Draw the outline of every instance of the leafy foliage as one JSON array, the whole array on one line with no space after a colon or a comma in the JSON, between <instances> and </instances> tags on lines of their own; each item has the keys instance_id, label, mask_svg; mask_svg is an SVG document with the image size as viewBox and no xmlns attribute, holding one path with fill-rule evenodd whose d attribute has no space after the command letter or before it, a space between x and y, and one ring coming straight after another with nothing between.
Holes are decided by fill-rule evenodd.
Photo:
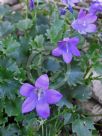
<instances>
[{"instance_id":1,"label":"leafy foliage","mask_svg":"<svg viewBox=\"0 0 102 136\"><path fill-rule=\"evenodd\" d=\"M102 38L101 29L98 30L97 33L93 34L82 35L72 29L71 24L73 20L77 17L78 11L73 8L73 14L65 6L66 12L65 16L59 14L60 5L56 2L52 2L46 3L42 0L38 3L35 3L35 7L33 11L25 8L22 12L14 11L8 6L0 5L0 136L59 136L63 133L71 135L84 136L94 136L94 131L96 135L97 133L94 127L94 123L85 113L81 111L80 107L77 102L82 102L90 99L92 90L91 86L92 80L96 79L101 80L102 78L102 63L101 65L102 57L102 45L101 47ZM33 112L26 114L21 113L22 104L24 100L24 98L20 96L19 90L21 85L27 82L33 85L38 76L45 73L48 74L51 83L50 87L58 90L63 94L63 98L56 105L52 105L51 110L51 115L47 120L43 120L37 116L36 112ZM74 37L79 37L80 41L78 47L82 55L78 58L75 56L70 64L65 64L60 56L56 57L52 56L52 50L57 47L57 42L61 41L63 38ZM93 77L93 69L101 76L97 77ZM100 17L97 22L99 29L101 25ZM75 102L72 100L75 99Z\"/></svg>"},{"instance_id":2,"label":"leafy foliage","mask_svg":"<svg viewBox=\"0 0 102 136\"><path fill-rule=\"evenodd\" d=\"M72 128L74 133L77 133L78 136L83 136L81 135L86 136L87 135L88 136L92 136L92 129L94 129L93 122L89 119L90 120L86 120L76 119L72 124Z\"/></svg>"},{"instance_id":3,"label":"leafy foliage","mask_svg":"<svg viewBox=\"0 0 102 136\"><path fill-rule=\"evenodd\" d=\"M81 83L82 79L83 81L84 74L82 70L76 65L72 65L71 69L68 71L66 75L67 75L67 81L69 85L76 85L77 83Z\"/></svg>"}]
</instances>

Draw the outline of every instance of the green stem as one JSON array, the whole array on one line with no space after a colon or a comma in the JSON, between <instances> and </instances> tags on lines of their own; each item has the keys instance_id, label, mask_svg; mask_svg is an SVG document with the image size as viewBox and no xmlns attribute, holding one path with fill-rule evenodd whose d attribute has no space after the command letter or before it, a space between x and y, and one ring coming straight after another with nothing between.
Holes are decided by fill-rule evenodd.
<instances>
[{"instance_id":1,"label":"green stem","mask_svg":"<svg viewBox=\"0 0 102 136\"><path fill-rule=\"evenodd\" d=\"M93 117L96 116L94 117L98 116L102 116L102 114L83 114L86 116L91 116Z\"/></svg>"},{"instance_id":2,"label":"green stem","mask_svg":"<svg viewBox=\"0 0 102 136\"><path fill-rule=\"evenodd\" d=\"M94 77L92 77L91 80L98 80L102 79L102 75Z\"/></svg>"},{"instance_id":3,"label":"green stem","mask_svg":"<svg viewBox=\"0 0 102 136\"><path fill-rule=\"evenodd\" d=\"M28 0L26 2L26 20L28 17L28 2L29 4Z\"/></svg>"},{"instance_id":4,"label":"green stem","mask_svg":"<svg viewBox=\"0 0 102 136\"><path fill-rule=\"evenodd\" d=\"M52 118L46 122L44 123L48 123L54 120L60 116L67 112L66 110L64 111L61 113L60 113Z\"/></svg>"},{"instance_id":5,"label":"green stem","mask_svg":"<svg viewBox=\"0 0 102 136\"><path fill-rule=\"evenodd\" d=\"M90 76L93 70L93 69L90 65L90 68L89 66L84 77L84 79L88 79Z\"/></svg>"},{"instance_id":6,"label":"green stem","mask_svg":"<svg viewBox=\"0 0 102 136\"><path fill-rule=\"evenodd\" d=\"M42 123L42 136L44 136L44 127Z\"/></svg>"}]
</instances>

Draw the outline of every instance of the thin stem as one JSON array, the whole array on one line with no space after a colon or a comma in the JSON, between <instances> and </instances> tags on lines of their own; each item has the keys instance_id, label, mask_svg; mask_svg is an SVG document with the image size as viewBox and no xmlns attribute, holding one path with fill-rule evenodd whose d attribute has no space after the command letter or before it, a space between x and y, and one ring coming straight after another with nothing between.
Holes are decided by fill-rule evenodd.
<instances>
[{"instance_id":1,"label":"thin stem","mask_svg":"<svg viewBox=\"0 0 102 136\"><path fill-rule=\"evenodd\" d=\"M94 80L98 80L102 79L102 75L98 75L100 76L93 77L90 79Z\"/></svg>"},{"instance_id":2,"label":"thin stem","mask_svg":"<svg viewBox=\"0 0 102 136\"><path fill-rule=\"evenodd\" d=\"M102 114L83 114L87 116L93 116L91 117L98 116L102 116Z\"/></svg>"},{"instance_id":3,"label":"thin stem","mask_svg":"<svg viewBox=\"0 0 102 136\"><path fill-rule=\"evenodd\" d=\"M42 123L42 136L44 136L44 127Z\"/></svg>"},{"instance_id":4,"label":"thin stem","mask_svg":"<svg viewBox=\"0 0 102 136\"><path fill-rule=\"evenodd\" d=\"M26 20L28 17L28 2L29 4L28 0L27 0L26 5Z\"/></svg>"},{"instance_id":5,"label":"thin stem","mask_svg":"<svg viewBox=\"0 0 102 136\"><path fill-rule=\"evenodd\" d=\"M61 128L64 126L64 123L62 122L59 127L57 131L60 132Z\"/></svg>"},{"instance_id":6,"label":"thin stem","mask_svg":"<svg viewBox=\"0 0 102 136\"><path fill-rule=\"evenodd\" d=\"M39 1L37 0L37 2L36 6L38 7L39 5Z\"/></svg>"},{"instance_id":7,"label":"thin stem","mask_svg":"<svg viewBox=\"0 0 102 136\"><path fill-rule=\"evenodd\" d=\"M84 77L84 79L88 79L90 76L93 70L93 69L90 65L90 68L89 66Z\"/></svg>"},{"instance_id":8,"label":"thin stem","mask_svg":"<svg viewBox=\"0 0 102 136\"><path fill-rule=\"evenodd\" d=\"M48 135L47 126L46 128L46 136L47 136L47 133Z\"/></svg>"},{"instance_id":9,"label":"thin stem","mask_svg":"<svg viewBox=\"0 0 102 136\"><path fill-rule=\"evenodd\" d=\"M45 123L48 123L54 120L60 116L67 112L66 110L64 111L61 113L60 113L52 118Z\"/></svg>"}]
</instances>

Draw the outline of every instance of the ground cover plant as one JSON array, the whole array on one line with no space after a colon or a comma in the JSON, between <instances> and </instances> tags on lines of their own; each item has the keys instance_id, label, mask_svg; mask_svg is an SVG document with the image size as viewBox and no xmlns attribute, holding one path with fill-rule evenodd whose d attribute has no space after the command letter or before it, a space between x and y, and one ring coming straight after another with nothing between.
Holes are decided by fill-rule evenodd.
<instances>
[{"instance_id":1,"label":"ground cover plant","mask_svg":"<svg viewBox=\"0 0 102 136\"><path fill-rule=\"evenodd\" d=\"M90 99L92 90L92 80L102 80L102 10L102 0L96 0L89 1L81 0L62 0L60 1L26 0L24 9L20 11L14 11L11 7L0 5L0 136L99 136L99 133L94 126L93 115L90 114L84 111L81 103ZM97 72L100 76L93 76L93 71Z\"/></svg>"}]
</instances>

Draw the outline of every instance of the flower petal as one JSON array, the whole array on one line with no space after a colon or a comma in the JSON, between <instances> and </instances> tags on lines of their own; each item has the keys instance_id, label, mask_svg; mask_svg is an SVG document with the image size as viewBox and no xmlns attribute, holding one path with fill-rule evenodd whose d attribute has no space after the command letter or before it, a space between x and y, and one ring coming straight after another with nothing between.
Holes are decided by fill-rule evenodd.
<instances>
[{"instance_id":1,"label":"flower petal","mask_svg":"<svg viewBox=\"0 0 102 136\"><path fill-rule=\"evenodd\" d=\"M77 48L76 45L72 45L71 44L70 49L73 55L78 56L80 56L80 52Z\"/></svg>"},{"instance_id":2,"label":"flower petal","mask_svg":"<svg viewBox=\"0 0 102 136\"><path fill-rule=\"evenodd\" d=\"M67 42L69 41L69 37L67 37L63 39L64 46L66 43ZM63 45L62 44L62 46L63 46Z\"/></svg>"},{"instance_id":3,"label":"flower petal","mask_svg":"<svg viewBox=\"0 0 102 136\"><path fill-rule=\"evenodd\" d=\"M68 42L70 45L77 45L79 42L79 38L75 37L71 38L70 38Z\"/></svg>"},{"instance_id":4,"label":"flower petal","mask_svg":"<svg viewBox=\"0 0 102 136\"><path fill-rule=\"evenodd\" d=\"M79 30L79 25L78 20L74 20L71 25L73 29L78 30Z\"/></svg>"},{"instance_id":5,"label":"flower petal","mask_svg":"<svg viewBox=\"0 0 102 136\"><path fill-rule=\"evenodd\" d=\"M58 47L59 47L61 51L66 50L66 46L65 46L67 42L69 39L70 38L64 38L64 40L58 42Z\"/></svg>"},{"instance_id":6,"label":"flower petal","mask_svg":"<svg viewBox=\"0 0 102 136\"><path fill-rule=\"evenodd\" d=\"M42 75L36 80L35 85L37 88L40 88L44 90L48 89L49 85L49 79L47 75L48 74L43 74L45 75Z\"/></svg>"},{"instance_id":7,"label":"flower petal","mask_svg":"<svg viewBox=\"0 0 102 136\"><path fill-rule=\"evenodd\" d=\"M100 2L96 2L91 4L89 11L90 13L95 14L98 12L102 12L102 1L100 0Z\"/></svg>"},{"instance_id":8,"label":"flower petal","mask_svg":"<svg viewBox=\"0 0 102 136\"><path fill-rule=\"evenodd\" d=\"M59 92L53 89L48 89L50 90L46 90L45 94L45 98L49 104L56 104L59 100L60 102L61 97L62 99L62 94Z\"/></svg>"},{"instance_id":9,"label":"flower petal","mask_svg":"<svg viewBox=\"0 0 102 136\"><path fill-rule=\"evenodd\" d=\"M24 83L21 87L20 89L20 93L22 96L29 97L29 96L33 91L34 89L35 91L35 87L28 83Z\"/></svg>"},{"instance_id":10,"label":"flower petal","mask_svg":"<svg viewBox=\"0 0 102 136\"><path fill-rule=\"evenodd\" d=\"M35 5L34 2L34 0L29 0L29 6L30 10L33 10Z\"/></svg>"},{"instance_id":11,"label":"flower petal","mask_svg":"<svg viewBox=\"0 0 102 136\"><path fill-rule=\"evenodd\" d=\"M66 4L64 5L68 4L68 0L61 0L63 4Z\"/></svg>"},{"instance_id":12,"label":"flower petal","mask_svg":"<svg viewBox=\"0 0 102 136\"><path fill-rule=\"evenodd\" d=\"M97 16L92 14L87 14L85 17L85 21L88 23L92 23L96 21L97 20Z\"/></svg>"},{"instance_id":13,"label":"flower petal","mask_svg":"<svg viewBox=\"0 0 102 136\"><path fill-rule=\"evenodd\" d=\"M47 103L43 100L39 100L36 106L36 110L39 116L45 119L47 119L50 115L50 109L48 103Z\"/></svg>"},{"instance_id":14,"label":"flower petal","mask_svg":"<svg viewBox=\"0 0 102 136\"><path fill-rule=\"evenodd\" d=\"M96 26L97 25L91 24L87 26L86 31L89 32L96 32L97 29Z\"/></svg>"},{"instance_id":15,"label":"flower petal","mask_svg":"<svg viewBox=\"0 0 102 136\"><path fill-rule=\"evenodd\" d=\"M58 47L56 48L52 51L52 55L55 56L59 56L63 53L61 51Z\"/></svg>"},{"instance_id":16,"label":"flower petal","mask_svg":"<svg viewBox=\"0 0 102 136\"><path fill-rule=\"evenodd\" d=\"M78 16L78 18L81 18L85 16L86 15L86 11L85 11L82 9L80 9Z\"/></svg>"},{"instance_id":17,"label":"flower petal","mask_svg":"<svg viewBox=\"0 0 102 136\"><path fill-rule=\"evenodd\" d=\"M66 52L63 53L63 58L66 63L70 63L72 59L72 53L69 51L68 53Z\"/></svg>"},{"instance_id":18,"label":"flower petal","mask_svg":"<svg viewBox=\"0 0 102 136\"><path fill-rule=\"evenodd\" d=\"M83 19L78 20L80 19L73 21L71 25L73 29L77 30L80 34L86 34L86 27L83 26Z\"/></svg>"},{"instance_id":19,"label":"flower petal","mask_svg":"<svg viewBox=\"0 0 102 136\"><path fill-rule=\"evenodd\" d=\"M26 113L31 111L35 108L37 101L37 96L35 94L31 94L24 102L22 105L22 113Z\"/></svg>"}]
</instances>

